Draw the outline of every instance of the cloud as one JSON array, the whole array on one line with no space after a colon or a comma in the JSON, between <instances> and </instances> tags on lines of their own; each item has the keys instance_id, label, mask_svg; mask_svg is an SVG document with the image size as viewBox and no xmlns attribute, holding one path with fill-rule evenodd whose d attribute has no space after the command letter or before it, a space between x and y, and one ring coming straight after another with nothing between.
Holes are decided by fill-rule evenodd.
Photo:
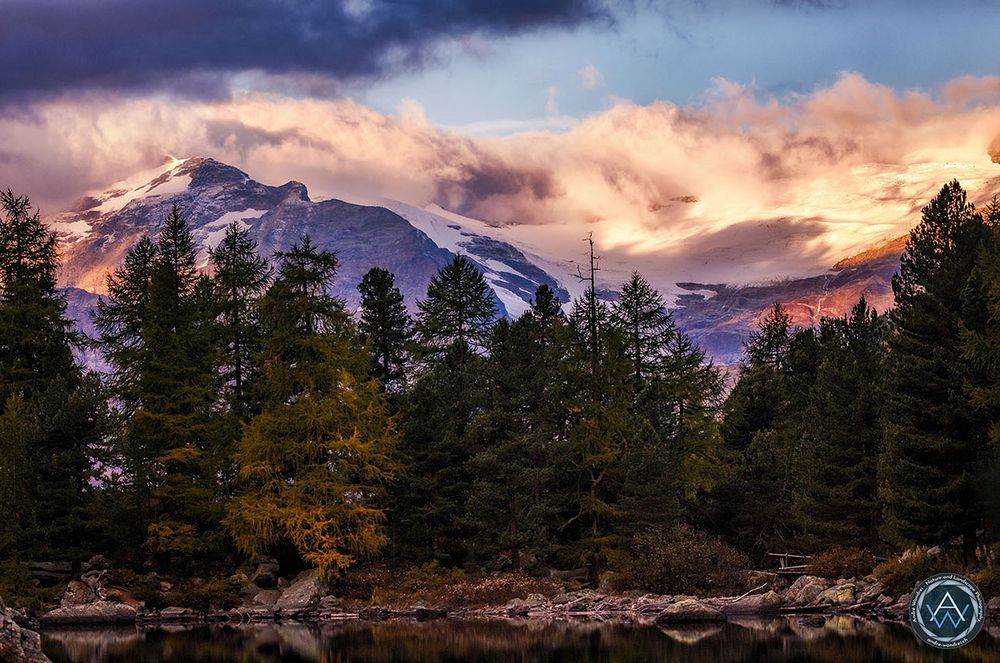
<instances>
[{"instance_id":1,"label":"cloud","mask_svg":"<svg viewBox=\"0 0 1000 663\"><path fill-rule=\"evenodd\" d=\"M5 0L0 38L0 90L8 99L75 89L134 90L169 90L192 98L223 98L228 95L232 76L239 73L279 78L271 82L282 86L290 75L299 76L298 82L369 80L422 67L434 60L441 42L485 37L500 38L543 29L571 29L584 24L613 22L613 13L603 0L518 0L498 2L456 0L400 2L389 0L349 0L342 2L323 0L173 0L169 3L104 0L71 3L64 0Z\"/></svg>"},{"instance_id":2,"label":"cloud","mask_svg":"<svg viewBox=\"0 0 1000 663\"><path fill-rule=\"evenodd\" d=\"M594 64L587 64L578 71L578 77L582 88L586 90L593 90L603 85L604 80L603 75L599 69Z\"/></svg>"},{"instance_id":3,"label":"cloud","mask_svg":"<svg viewBox=\"0 0 1000 663\"><path fill-rule=\"evenodd\" d=\"M962 78L931 92L894 90L847 72L827 88L776 98L730 81L719 81L695 105L615 103L611 108L557 131L535 129L502 136L478 135L431 125L418 104L406 102L397 114L382 114L354 101L305 99L274 94L244 93L222 102L195 101L179 106L162 99L98 94L46 100L0 113L0 185L31 194L47 213L70 206L72 199L160 161L164 154L211 156L237 166L266 184L305 181L313 195L365 200L388 197L420 205L433 204L489 222L520 241L566 259L577 258L581 237L592 230L602 250L607 279L638 267L663 287L678 281L749 281L814 274L853 252L907 231L917 221L920 207L949 179L957 178L974 194L984 191L1000 173L994 160L1000 152L1000 103L993 78Z\"/></svg>"}]
</instances>

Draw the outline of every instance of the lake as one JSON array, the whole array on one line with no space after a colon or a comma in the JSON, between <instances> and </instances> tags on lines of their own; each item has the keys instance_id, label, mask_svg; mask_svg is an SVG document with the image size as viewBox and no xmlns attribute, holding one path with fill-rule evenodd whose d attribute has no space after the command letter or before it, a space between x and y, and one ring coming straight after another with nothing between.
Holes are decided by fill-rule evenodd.
<instances>
[{"instance_id":1,"label":"lake","mask_svg":"<svg viewBox=\"0 0 1000 663\"><path fill-rule=\"evenodd\" d=\"M588 623L502 620L487 621L379 622L348 622L318 626L296 625L272 625L181 628L69 630L43 632L43 647L55 663L147 662L152 663L346 662L359 663L501 662L537 663L675 661L679 662L736 661L825 661L833 663L856 661L906 662L941 661L1000 661L1000 629L985 629L971 645L955 652L940 652L919 644L906 626L839 617L736 620L722 625L662 627L593 622Z\"/></svg>"}]
</instances>

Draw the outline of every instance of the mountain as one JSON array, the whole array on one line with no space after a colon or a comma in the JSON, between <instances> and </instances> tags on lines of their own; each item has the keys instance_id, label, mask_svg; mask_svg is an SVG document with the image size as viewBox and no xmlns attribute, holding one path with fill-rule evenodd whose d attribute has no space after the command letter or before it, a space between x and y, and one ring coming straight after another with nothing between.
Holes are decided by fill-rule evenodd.
<instances>
[{"instance_id":1,"label":"mountain","mask_svg":"<svg viewBox=\"0 0 1000 663\"><path fill-rule=\"evenodd\" d=\"M547 283L567 302L569 293L558 281L513 245L465 229L456 221L396 202L401 214L383 205L362 205L336 200L312 201L304 184L292 181L280 186L261 185L242 171L209 158L192 158L184 160L169 159L161 168L140 174L80 201L73 209L51 220L65 245L61 282L68 290L74 312L83 312L87 298L104 291L106 274L120 263L127 251L144 233L155 237L172 205L178 205L190 223L202 266L208 265L208 251L221 241L227 225L235 222L247 227L264 255L287 249L307 233L321 249L336 251L341 265L334 285L335 293L354 307L360 298L355 288L368 268L381 265L393 272L410 308L424 295L430 278L460 250L478 264L495 291L500 312L515 316L527 308L538 284Z\"/></svg>"},{"instance_id":2,"label":"mountain","mask_svg":"<svg viewBox=\"0 0 1000 663\"><path fill-rule=\"evenodd\" d=\"M131 245L147 232L155 237L172 205L179 205L191 225L202 267L207 265L208 251L220 242L229 223L236 222L248 228L265 256L286 249L307 233L321 249L336 251L341 264L334 291L353 308L359 303L356 286L369 266L382 266L393 272L411 310L425 293L430 278L457 253L465 254L483 270L501 312L514 318L528 308L536 286L543 283L553 288L564 305L583 293L572 260L544 254L519 239L517 227L499 227L453 213L436 206L424 208L393 200L378 199L361 204L339 200L312 200L304 184L292 180L278 187L261 184L239 169L208 158L169 159L157 169L142 172L103 191L86 196L71 209L49 220L65 242L61 282L67 293L70 314L91 334L89 312L104 289L106 274L118 265ZM667 292L682 289L674 302L676 322L719 364L730 365L739 362L743 343L761 315L776 301L786 306L797 326L813 325L824 315L843 315L862 294L880 311L892 306L891 276L897 269L905 238L898 238L836 263L828 272L810 277L749 286L693 283L655 284ZM614 299L617 283L602 283L604 298ZM579 247L565 247L570 256L579 252Z\"/></svg>"},{"instance_id":3,"label":"mountain","mask_svg":"<svg viewBox=\"0 0 1000 663\"><path fill-rule=\"evenodd\" d=\"M740 361L744 341L760 319L774 303L781 303L789 313L795 326L804 327L816 325L823 316L834 317L845 315L862 295L877 311L884 312L894 304L890 281L897 270L906 240L904 235L837 262L827 273L808 278L785 280L768 284L738 287L722 284L678 283L687 292L678 296L674 315L679 327L687 332L695 342L720 364L732 365Z\"/></svg>"}]
</instances>

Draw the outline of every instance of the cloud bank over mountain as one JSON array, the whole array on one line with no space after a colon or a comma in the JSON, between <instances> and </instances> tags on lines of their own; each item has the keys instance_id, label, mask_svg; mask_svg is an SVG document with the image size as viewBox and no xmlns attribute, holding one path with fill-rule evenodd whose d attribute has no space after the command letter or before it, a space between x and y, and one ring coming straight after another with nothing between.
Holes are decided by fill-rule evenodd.
<instances>
[{"instance_id":1,"label":"cloud bank over mountain","mask_svg":"<svg viewBox=\"0 0 1000 663\"><path fill-rule=\"evenodd\" d=\"M512 226L529 245L564 246L568 258L575 258L580 237L592 230L606 257L608 276L633 267L679 280L749 281L809 274L875 242L903 233L915 223L917 211L945 181L958 177L972 192L990 188L989 181L1000 174L996 160L1000 121L1000 77L963 77L932 92L895 90L846 72L833 84L807 93L773 97L722 79L696 104L654 103L642 106L619 99L605 112L586 117L568 131L472 137L430 125L418 104L405 102L396 114L382 114L348 99L323 100L247 91L228 100L184 102L95 92L40 101L0 113L0 183L31 194L50 211L66 206L74 197L161 160L165 154L211 156L253 172L266 183L302 179L314 194L360 200L388 197L423 206L432 204L497 225Z\"/></svg>"}]
</instances>

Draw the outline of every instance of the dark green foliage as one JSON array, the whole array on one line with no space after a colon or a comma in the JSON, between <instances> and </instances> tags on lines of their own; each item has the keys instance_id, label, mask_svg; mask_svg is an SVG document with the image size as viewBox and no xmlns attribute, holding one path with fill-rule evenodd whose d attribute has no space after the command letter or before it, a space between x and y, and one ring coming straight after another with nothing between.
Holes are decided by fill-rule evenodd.
<instances>
[{"instance_id":1,"label":"dark green foliage","mask_svg":"<svg viewBox=\"0 0 1000 663\"><path fill-rule=\"evenodd\" d=\"M953 573L963 573L964 565L958 558L948 554L933 554L923 549L910 550L905 558L895 558L881 564L874 569L873 574L884 586L886 594L892 596L900 596L913 591L916 584L935 574L948 572Z\"/></svg>"},{"instance_id":2,"label":"dark green foliage","mask_svg":"<svg viewBox=\"0 0 1000 663\"><path fill-rule=\"evenodd\" d=\"M877 461L883 435L879 404L884 347L884 320L869 308L863 296L846 317L822 320L818 334L820 363L809 396L808 416L810 423L805 427L797 470L799 481L795 502L796 515L804 531L804 544L814 548L824 548L838 544L874 549L879 545L880 510L877 499L876 480Z\"/></svg>"},{"instance_id":3,"label":"dark green foliage","mask_svg":"<svg viewBox=\"0 0 1000 663\"><path fill-rule=\"evenodd\" d=\"M372 267L363 277L358 287L361 297L360 317L357 328L368 345L371 361L370 375L380 381L384 390L393 393L401 391L406 385L409 356L408 345L413 335L412 322L404 304L403 295L396 285L393 274L384 268Z\"/></svg>"},{"instance_id":4,"label":"dark green foliage","mask_svg":"<svg viewBox=\"0 0 1000 663\"><path fill-rule=\"evenodd\" d=\"M971 556L979 523L974 477L983 456L986 425L969 406L965 385L972 377L971 365L963 355L959 333L964 320L962 294L975 267L977 254L987 235L987 226L973 208L958 182L947 184L923 210L921 223L912 231L893 286L897 307L890 315L891 328L885 394L885 452L880 459L879 484L885 507L885 534L895 541L933 544L964 536L967 555Z\"/></svg>"},{"instance_id":5,"label":"dark green foliage","mask_svg":"<svg viewBox=\"0 0 1000 663\"><path fill-rule=\"evenodd\" d=\"M465 437L467 447L474 451L467 468L473 479L464 519L472 532L471 541L474 557L489 565L495 565L501 557L516 571L525 562L544 560L553 545L562 497L552 489L566 453L565 413L563 409L565 387L559 376L559 364L565 344L567 330L553 291L543 284L537 288L532 309L510 324L505 319L496 325L490 345L490 356L482 370L485 386L482 410L472 420Z\"/></svg>"},{"instance_id":6,"label":"dark green foliage","mask_svg":"<svg viewBox=\"0 0 1000 663\"><path fill-rule=\"evenodd\" d=\"M442 268L429 284L426 298L418 303L420 313L417 323L417 335L424 360L433 362L445 359L463 361L466 354L481 354L485 349L491 328L497 317L494 296L480 270L466 256L458 255L449 264Z\"/></svg>"},{"instance_id":7,"label":"dark green foliage","mask_svg":"<svg viewBox=\"0 0 1000 663\"><path fill-rule=\"evenodd\" d=\"M246 419L252 412L251 394L253 381L257 374L256 356L260 349L260 332L257 303L268 287L271 271L268 261L257 254L257 244L249 235L249 229L234 223L226 228L225 236L218 246L210 251L210 261L214 274L213 279L216 305L219 311L218 332L223 358L221 373L222 384L229 390L232 411L240 419Z\"/></svg>"}]
</instances>

